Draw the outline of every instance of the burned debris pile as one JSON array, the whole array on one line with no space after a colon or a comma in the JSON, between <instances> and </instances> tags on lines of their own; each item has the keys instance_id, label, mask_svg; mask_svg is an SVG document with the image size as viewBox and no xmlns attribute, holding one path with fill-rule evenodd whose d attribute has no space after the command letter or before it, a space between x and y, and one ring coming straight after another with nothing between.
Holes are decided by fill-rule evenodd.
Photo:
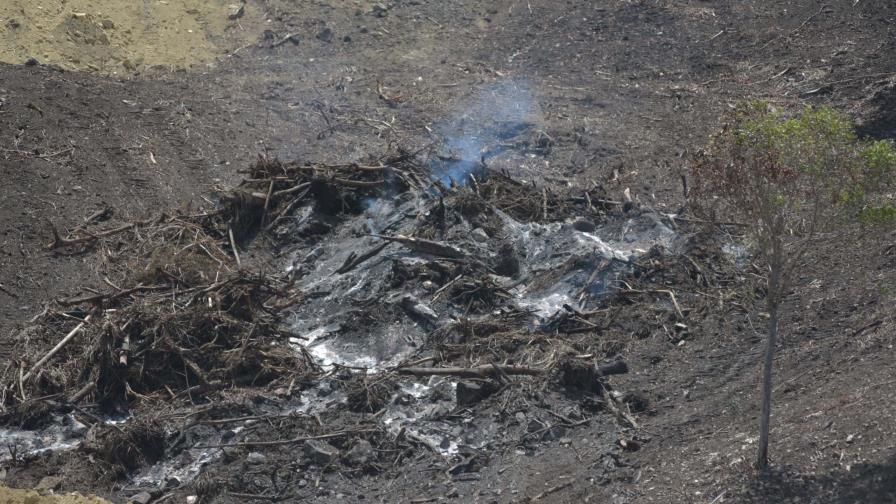
<instances>
[{"instance_id":1,"label":"burned debris pile","mask_svg":"<svg viewBox=\"0 0 896 504\"><path fill-rule=\"evenodd\" d=\"M502 167L402 152L368 164L316 165L259 158L237 188L218 195L216 208L103 227L98 216L65 234L53 230L52 251L101 256L104 288L53 302L18 336L19 357L0 371L0 421L7 431L42 431L62 421L90 427L71 444L114 467L138 486L171 491L195 479L205 493L247 488L239 474L209 483L212 465L257 464L269 457L293 457L284 471L308 470L385 471L424 452L453 475L476 470L481 452L506 446L528 447L591 421L606 423L609 438L616 430L637 428L636 414L647 409L647 400L614 391L608 377L628 371L622 338L661 328L685 332L683 300L661 284L673 251L691 247L661 214L612 201L599 187L585 192L539 180L517 181ZM635 295L652 299L654 319L639 327L648 316L616 317ZM685 281L716 281L711 268L688 258ZM35 456L52 446L24 446ZM255 493L271 493L272 487L253 483ZM280 486L278 497L302 490ZM304 446L297 460L286 448Z\"/></svg>"}]
</instances>

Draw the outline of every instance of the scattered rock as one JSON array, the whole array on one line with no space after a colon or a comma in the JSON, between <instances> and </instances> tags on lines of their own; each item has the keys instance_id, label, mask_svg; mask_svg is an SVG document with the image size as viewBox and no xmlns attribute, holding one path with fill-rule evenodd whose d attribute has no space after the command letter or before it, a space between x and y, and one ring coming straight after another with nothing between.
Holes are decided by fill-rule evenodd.
<instances>
[{"instance_id":1,"label":"scattered rock","mask_svg":"<svg viewBox=\"0 0 896 504\"><path fill-rule=\"evenodd\" d=\"M21 23L18 20L11 18L9 19L8 19L6 24L8 28L12 29L16 29L21 27Z\"/></svg>"},{"instance_id":2,"label":"scattered rock","mask_svg":"<svg viewBox=\"0 0 896 504\"><path fill-rule=\"evenodd\" d=\"M550 441L561 440L567 437L568 432L567 428L561 425L556 425L549 429L543 434L542 439L546 441Z\"/></svg>"},{"instance_id":3,"label":"scattered rock","mask_svg":"<svg viewBox=\"0 0 896 504\"><path fill-rule=\"evenodd\" d=\"M592 220L584 218L578 218L573 224L573 228L578 231L582 232L593 233L596 229L596 225Z\"/></svg>"},{"instance_id":4,"label":"scattered rock","mask_svg":"<svg viewBox=\"0 0 896 504\"><path fill-rule=\"evenodd\" d=\"M372 12L375 17L382 18L386 17L388 14L388 8L381 3L378 3L373 6Z\"/></svg>"},{"instance_id":5,"label":"scattered rock","mask_svg":"<svg viewBox=\"0 0 896 504\"><path fill-rule=\"evenodd\" d=\"M459 381L456 386L456 398L458 405L467 405L474 404L483 400L497 391L497 386L490 382L468 381Z\"/></svg>"},{"instance_id":6,"label":"scattered rock","mask_svg":"<svg viewBox=\"0 0 896 504\"><path fill-rule=\"evenodd\" d=\"M360 440L350 449L346 455L346 459L349 464L356 466L362 466L370 463L374 461L376 457L375 451L372 445L366 440Z\"/></svg>"},{"instance_id":7,"label":"scattered rock","mask_svg":"<svg viewBox=\"0 0 896 504\"><path fill-rule=\"evenodd\" d=\"M241 2L240 4L232 6L232 9L228 16L228 20L235 20L243 17L245 10L245 2Z\"/></svg>"},{"instance_id":8,"label":"scattered rock","mask_svg":"<svg viewBox=\"0 0 896 504\"><path fill-rule=\"evenodd\" d=\"M110 19L102 19L100 23L101 27L104 29L110 30L115 28L115 26L114 22Z\"/></svg>"},{"instance_id":9,"label":"scattered rock","mask_svg":"<svg viewBox=\"0 0 896 504\"><path fill-rule=\"evenodd\" d=\"M437 313L429 306L420 301L419 299L411 295L405 295L401 300L401 305L408 313L411 317L417 319L418 322L422 322L431 326L434 328L438 325L439 317Z\"/></svg>"},{"instance_id":10,"label":"scattered rock","mask_svg":"<svg viewBox=\"0 0 896 504\"><path fill-rule=\"evenodd\" d=\"M39 491L54 491L58 489L61 485L63 481L62 477L52 476L46 476L41 479L38 483L35 489Z\"/></svg>"},{"instance_id":11,"label":"scattered rock","mask_svg":"<svg viewBox=\"0 0 896 504\"><path fill-rule=\"evenodd\" d=\"M488 241L489 237L487 233L481 228L477 228L472 231L471 235L474 240L480 243L484 243Z\"/></svg>"},{"instance_id":12,"label":"scattered rock","mask_svg":"<svg viewBox=\"0 0 896 504\"><path fill-rule=\"evenodd\" d=\"M569 359L560 363L559 367L559 378L561 385L568 389L572 389L596 393L601 393L603 386L600 378L607 375L620 374L628 373L628 366L624 361L620 360L602 364L594 364L575 359Z\"/></svg>"},{"instance_id":13,"label":"scattered rock","mask_svg":"<svg viewBox=\"0 0 896 504\"><path fill-rule=\"evenodd\" d=\"M246 459L247 463L254 465L262 464L266 462L267 458L264 454L257 452L252 452L248 454Z\"/></svg>"},{"instance_id":14,"label":"scattered rock","mask_svg":"<svg viewBox=\"0 0 896 504\"><path fill-rule=\"evenodd\" d=\"M239 457L241 451L237 448L230 447L226 447L222 449L223 460L228 463L236 461Z\"/></svg>"},{"instance_id":15,"label":"scattered rock","mask_svg":"<svg viewBox=\"0 0 896 504\"><path fill-rule=\"evenodd\" d=\"M521 268L519 255L515 247L509 243L505 243L500 248L498 252L498 257L497 261L493 267L494 271L499 275L509 277L514 277L519 273Z\"/></svg>"},{"instance_id":16,"label":"scattered rock","mask_svg":"<svg viewBox=\"0 0 896 504\"><path fill-rule=\"evenodd\" d=\"M619 444L624 450L629 451L637 451L641 448L641 444L638 441L632 440L619 439Z\"/></svg>"},{"instance_id":17,"label":"scattered rock","mask_svg":"<svg viewBox=\"0 0 896 504\"><path fill-rule=\"evenodd\" d=\"M339 456L339 450L326 442L317 440L310 440L305 443L305 454L316 464L323 466L325 466L333 462Z\"/></svg>"},{"instance_id":18,"label":"scattered rock","mask_svg":"<svg viewBox=\"0 0 896 504\"><path fill-rule=\"evenodd\" d=\"M325 27L324 29L319 32L316 36L317 39L323 41L321 42L329 43L333 40L334 36L333 31L329 27Z\"/></svg>"},{"instance_id":19,"label":"scattered rock","mask_svg":"<svg viewBox=\"0 0 896 504\"><path fill-rule=\"evenodd\" d=\"M34 58L29 58L23 63L27 66L35 66L39 64L38 60Z\"/></svg>"},{"instance_id":20,"label":"scattered rock","mask_svg":"<svg viewBox=\"0 0 896 504\"><path fill-rule=\"evenodd\" d=\"M642 394L635 392L628 392L623 395L622 400L629 408L632 413L640 413L647 412L650 408L650 402L648 398Z\"/></svg>"},{"instance_id":21,"label":"scattered rock","mask_svg":"<svg viewBox=\"0 0 896 504\"><path fill-rule=\"evenodd\" d=\"M137 494L130 497L129 501L134 504L148 504L152 499L152 495L148 492L141 492Z\"/></svg>"},{"instance_id":22,"label":"scattered rock","mask_svg":"<svg viewBox=\"0 0 896 504\"><path fill-rule=\"evenodd\" d=\"M526 429L528 433L533 433L543 429L545 426L545 424L535 418L529 419L529 421Z\"/></svg>"}]
</instances>

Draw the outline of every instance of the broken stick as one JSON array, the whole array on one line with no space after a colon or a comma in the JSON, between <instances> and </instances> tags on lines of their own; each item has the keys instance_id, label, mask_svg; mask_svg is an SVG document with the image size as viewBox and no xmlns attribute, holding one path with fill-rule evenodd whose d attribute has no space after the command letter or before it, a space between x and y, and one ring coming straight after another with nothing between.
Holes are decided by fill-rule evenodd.
<instances>
[{"instance_id":1,"label":"broken stick","mask_svg":"<svg viewBox=\"0 0 896 504\"><path fill-rule=\"evenodd\" d=\"M389 243L384 243L377 246L360 255L360 256L352 252L342 265L334 272L337 274L343 274L349 272L357 266L380 253Z\"/></svg>"},{"instance_id":2,"label":"broken stick","mask_svg":"<svg viewBox=\"0 0 896 504\"><path fill-rule=\"evenodd\" d=\"M45 363L57 353L79 333L87 322L89 322L91 315L89 315L73 329L54 347L31 368L21 379L22 384L26 383Z\"/></svg>"},{"instance_id":3,"label":"broken stick","mask_svg":"<svg viewBox=\"0 0 896 504\"><path fill-rule=\"evenodd\" d=\"M372 236L386 240L400 243L414 250L433 255L457 259L464 259L467 255L465 252L451 245L419 238L414 238L401 235L370 235Z\"/></svg>"}]
</instances>

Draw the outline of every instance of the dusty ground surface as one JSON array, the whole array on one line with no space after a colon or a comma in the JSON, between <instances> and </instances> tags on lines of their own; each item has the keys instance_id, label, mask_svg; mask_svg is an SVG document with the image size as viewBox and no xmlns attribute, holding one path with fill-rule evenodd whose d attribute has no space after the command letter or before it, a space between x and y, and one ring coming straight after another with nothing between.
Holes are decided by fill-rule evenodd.
<instances>
[{"instance_id":1,"label":"dusty ground surface","mask_svg":"<svg viewBox=\"0 0 896 504\"><path fill-rule=\"evenodd\" d=\"M82 70L121 75L184 69L199 65L211 65L219 58L256 40L263 28L262 13L256 4L248 6L235 2L199 0L176 2L157 1L135 2L108 0L53 0L44 2L10 1L0 6L0 40L4 41L0 54L0 61L21 64L31 59L41 63L71 70Z\"/></svg>"},{"instance_id":2,"label":"dusty ground surface","mask_svg":"<svg viewBox=\"0 0 896 504\"><path fill-rule=\"evenodd\" d=\"M74 494L68 495L41 495L35 491L0 488L0 502L9 503L48 504L102 504L108 502L97 498L89 498Z\"/></svg>"},{"instance_id":3,"label":"dusty ground surface","mask_svg":"<svg viewBox=\"0 0 896 504\"><path fill-rule=\"evenodd\" d=\"M856 2L566 2L387 2L381 8L362 2L250 2L246 8L260 11L269 32L209 69L123 80L38 66L0 65L0 164L5 182L0 189L0 310L3 357L17 359L16 333L55 299L87 294L86 288L106 289L103 274L115 285L128 278L99 252L47 251L52 225L68 232L102 208L113 208L106 226L202 203L216 185L235 186L259 154L324 164L365 163L401 147L419 149L508 95L489 91L507 86L526 89L501 110L526 108L527 134L549 137L550 148L534 152L544 185L582 192L598 189L614 200L628 187L640 207L674 213L683 203L679 174L731 102L758 96L786 106L804 102L833 104L849 112L866 135L895 137L896 9L889 1ZM247 449L210 464L199 481L215 489L213 502L248 502L251 494L323 501L596 502L896 502L893 379L894 234L876 231L822 244L809 259L790 297L778 367L772 453L775 474L758 480L749 467L755 442L755 395L762 327L761 294L719 249L724 237L706 237L684 224L680 233L700 236L678 252L650 259L634 279L643 290L673 289L685 311L686 336L668 333L676 320L656 295L614 297L598 307L616 315L593 320L594 330L554 336L562 344L601 360L624 357L631 373L606 378L615 389L638 394L647 402L634 412L639 428L627 427L607 411L589 412L589 397L568 397L556 385L530 396L528 379L467 409L465 423L495 425L507 432L471 466L449 471L459 462L375 439L382 450L373 470L320 470L301 465L292 447L263 447L264 462L251 461ZM120 503L140 486L89 463L90 452L76 450L28 460L8 468L4 485L33 488L46 475L64 476L63 489L97 493ZM260 386L241 407L216 413L212 420L277 411L278 393ZM549 410L571 419L570 411L591 419L558 435L528 439L530 417L556 422ZM261 239L246 259L272 264L302 243L273 246ZM280 439L306 434L307 426L297 421L272 425L264 436ZM155 492L178 499L210 491L192 481ZM369 421L375 414L354 412L325 417L342 427ZM609 225L624 217L610 210L599 217ZM546 220L576 217L574 208ZM208 439L206 431L180 435Z\"/></svg>"}]
</instances>

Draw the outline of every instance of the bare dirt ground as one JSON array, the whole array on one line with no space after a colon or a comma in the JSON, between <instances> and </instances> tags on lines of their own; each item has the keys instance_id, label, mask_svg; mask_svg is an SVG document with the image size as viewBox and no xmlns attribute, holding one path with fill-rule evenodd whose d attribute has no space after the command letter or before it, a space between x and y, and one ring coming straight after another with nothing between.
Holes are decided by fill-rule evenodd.
<instances>
[{"instance_id":1,"label":"bare dirt ground","mask_svg":"<svg viewBox=\"0 0 896 504\"><path fill-rule=\"evenodd\" d=\"M592 191L618 201L628 187L638 208L673 213L684 205L680 175L686 173L688 155L703 144L731 103L760 97L781 105L832 104L851 114L864 135L896 138L896 6L889 2L623 1L289 2L249 2L266 21L254 44L219 55L214 68L114 78L44 66L0 65L0 232L0 354L11 364L22 358L20 330L57 299L72 298L128 280L126 270L106 266L126 244L85 251L48 250L53 228L70 232L100 210L112 209L90 225L111 226L180 209L205 207L215 188L236 186L259 156L327 165L364 164L403 149L415 151L442 137L441 129L492 105L487 90L510 83L525 89L531 138L548 138L550 148L535 152L546 185L570 195ZM892 374L896 255L893 231L857 231L814 250L789 298L779 356L772 442L774 474L759 480L753 472L762 299L750 272L736 269L721 248L725 236L706 236L695 226L679 222L679 233L690 238L679 254L643 255L629 281L643 291L673 289L684 312L685 334L674 333L675 315L660 296L643 294L610 297L591 329L548 338L599 360L624 358L631 372L605 379L614 389L634 394L635 429L609 412L588 413L592 398L574 396L555 384L534 392L524 380L466 409L465 425L497 425L500 442L459 461L376 438L377 462L366 468L307 468L291 446L275 446L236 451L205 466L198 480L161 486L151 494L183 502L187 496L206 496L208 502L298 501L333 502L896 502L896 407ZM4 485L31 489L45 476L63 476L61 489L93 493L121 503L143 488L84 449L6 463ZM239 409L233 396L212 421L274 411L280 398L277 381L248 391ZM257 240L244 254L247 262L274 266L302 244ZM306 435L307 426L297 421L269 425L270 439ZM341 413L323 417L341 427L376 420L376 412ZM171 438L209 440L209 424L185 423ZM533 418L563 433L529 438ZM582 208L573 206L543 220L575 219ZM617 208L599 217L609 225L623 218ZM358 445L334 443L345 453Z\"/></svg>"}]
</instances>

